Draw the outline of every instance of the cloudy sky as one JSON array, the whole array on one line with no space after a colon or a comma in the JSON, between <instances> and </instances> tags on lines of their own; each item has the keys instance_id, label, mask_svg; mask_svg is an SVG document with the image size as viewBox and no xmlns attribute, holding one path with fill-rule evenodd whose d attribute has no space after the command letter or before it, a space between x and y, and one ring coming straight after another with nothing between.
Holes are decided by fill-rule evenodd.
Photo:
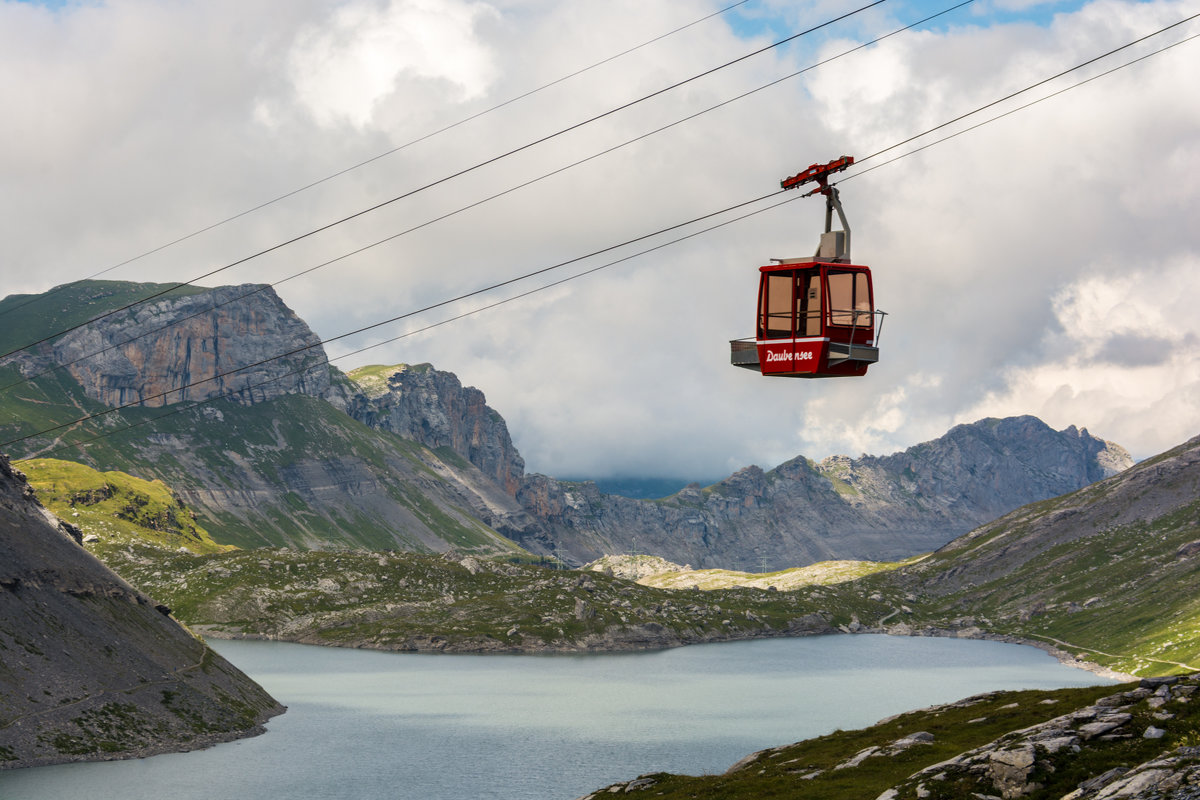
<instances>
[{"instance_id":1,"label":"cloudy sky","mask_svg":"<svg viewBox=\"0 0 1200 800\"><path fill-rule=\"evenodd\" d=\"M714 480L752 462L768 468L796 455L890 453L985 416L1034 414L1058 429L1075 424L1146 457L1200 433L1200 39L888 164L888 159L1200 32L1198 19L904 147L872 154L1198 12L1194 2L977 0L936 20L688 120L684 119L955 4L891 0L795 41L533 146L525 146L867 4L865 0L751 0L613 60L608 59L723 9L733 0L133 0L45 2L0 1L0 293L37 292L85 276L163 282L186 281L392 198L432 185L384 208L206 279L204 285L267 281L325 339L634 239L772 193L781 178L846 153L863 160L840 187L854 233L854 261L873 267L878 306L887 311L879 361L865 378L818 381L771 379L729 365L728 340L751 335L758 267L770 258L811 254L824 217L819 198L745 208L763 212L487 311L336 361L343 370L370 363L430 362L481 389L506 420L529 469L563 477L651 476ZM700 230L694 225L329 345L337 357ZM236 215L392 150L389 155L250 214ZM116 265L235 215L235 220L111 270ZM288 281L296 273L414 228L390 241Z\"/></svg>"}]
</instances>

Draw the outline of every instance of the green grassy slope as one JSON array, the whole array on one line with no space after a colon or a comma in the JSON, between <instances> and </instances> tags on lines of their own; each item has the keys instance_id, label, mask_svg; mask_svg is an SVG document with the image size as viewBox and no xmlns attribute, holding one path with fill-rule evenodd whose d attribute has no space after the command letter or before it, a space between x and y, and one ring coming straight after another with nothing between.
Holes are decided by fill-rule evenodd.
<instances>
[{"instance_id":1,"label":"green grassy slope","mask_svg":"<svg viewBox=\"0 0 1200 800\"><path fill-rule=\"evenodd\" d=\"M915 625L958 629L970 627L1053 643L1119 671L1139 675L1166 674L1200 668L1200 439L1196 439L1113 477L1069 495L1026 506L963 537L916 564L891 573L864 578L859 584L862 593L881 597L893 609L905 604L915 612L897 617Z\"/></svg>"},{"instance_id":2,"label":"green grassy slope","mask_svg":"<svg viewBox=\"0 0 1200 800\"><path fill-rule=\"evenodd\" d=\"M404 369L427 370L432 368L428 364L412 366L403 364L395 365L367 365L354 369L347 373L347 377L369 396L374 397L386 393L389 388L388 379L398 371Z\"/></svg>"},{"instance_id":3,"label":"green grassy slope","mask_svg":"<svg viewBox=\"0 0 1200 800\"><path fill-rule=\"evenodd\" d=\"M118 573L170 607L188 624L219 635L254 635L311 643L396 650L509 651L638 649L826 630L828 626L801 594L752 590L683 593L645 587L603 575L470 557L357 551L323 552L263 549L204 556L170 552L149 545L97 553Z\"/></svg>"},{"instance_id":4,"label":"green grassy slope","mask_svg":"<svg viewBox=\"0 0 1200 800\"><path fill-rule=\"evenodd\" d=\"M148 481L120 472L113 471L102 473L84 465L55 459L34 459L16 463L35 489L39 500L56 515L80 528L94 550L149 543L168 550L183 550L197 554L222 552L232 548L215 543L206 530L197 523L195 514L160 481Z\"/></svg>"},{"instance_id":5,"label":"green grassy slope","mask_svg":"<svg viewBox=\"0 0 1200 800\"><path fill-rule=\"evenodd\" d=\"M249 407L220 400L193 408L128 408L8 446L16 458L48 456L82 462L101 471L118 470L171 485L201 516L214 541L244 547L267 546L399 548L428 551L449 546L486 553L520 553L520 548L478 520L436 468L444 459L418 444L358 423L322 399L292 394ZM0 394L0 439L7 441L105 410L83 395L77 384L61 373L53 373ZM0 368L0 381L11 382L16 370Z\"/></svg>"}]
</instances>

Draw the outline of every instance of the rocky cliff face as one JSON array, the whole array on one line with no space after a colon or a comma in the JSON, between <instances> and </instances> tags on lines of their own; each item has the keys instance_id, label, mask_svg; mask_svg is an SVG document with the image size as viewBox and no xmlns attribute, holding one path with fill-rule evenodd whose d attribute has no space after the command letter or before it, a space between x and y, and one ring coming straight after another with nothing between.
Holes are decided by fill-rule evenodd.
<instances>
[{"instance_id":1,"label":"rocky cliff face","mask_svg":"<svg viewBox=\"0 0 1200 800\"><path fill-rule=\"evenodd\" d=\"M751 466L708 488L693 485L662 501L649 502L602 495L592 483L567 483L536 475L528 477L517 496L522 505L548 528L545 537L559 543L574 558L589 560L604 554L640 550L680 563L748 569L776 569L831 559L894 560L935 549L970 529L1018 506L1075 490L1133 463L1125 450L1072 427L1058 433L1031 416L960 425L942 437L888 457L833 457L814 465L800 456L770 471Z\"/></svg>"},{"instance_id":2,"label":"rocky cliff face","mask_svg":"<svg viewBox=\"0 0 1200 800\"><path fill-rule=\"evenodd\" d=\"M695 565L759 570L797 566L824 560L849 559L894 560L932 550L976 526L1025 504L1070 492L1127 468L1133 461L1124 449L1073 427L1057 432L1033 417L986 420L954 428L943 437L889 456L831 457L815 464L800 456L769 471L750 465L710 488L693 485L662 501L641 501L602 493L593 482L564 482L539 474L527 475L502 419L475 388L464 388L454 375L424 366L370 367L350 374L363 392L348 405L348 413L367 425L412 439L432 448L450 448L468 460L517 501L527 517L505 507L503 514L482 517L529 549L582 563L608 554L644 552Z\"/></svg>"},{"instance_id":3,"label":"rocky cliff face","mask_svg":"<svg viewBox=\"0 0 1200 800\"><path fill-rule=\"evenodd\" d=\"M351 416L373 428L384 430L421 443L433 449L449 448L468 460L510 495L515 496L524 478L524 462L512 442L504 419L487 405L484 393L473 387L464 387L453 373L435 370L428 363L414 366L370 367L350 374L352 380L361 375L365 378L360 385L364 392L353 399L347 410Z\"/></svg>"},{"instance_id":4,"label":"rocky cliff face","mask_svg":"<svg viewBox=\"0 0 1200 800\"><path fill-rule=\"evenodd\" d=\"M0 679L0 769L81 760L100 760L186 750L263 731L260 723L284 710L259 687L170 618L166 606L158 606L107 569L83 549L74 537L79 532L55 519L35 499L23 477L0 456L0 650L4 653Z\"/></svg>"},{"instance_id":5,"label":"rocky cliff face","mask_svg":"<svg viewBox=\"0 0 1200 800\"><path fill-rule=\"evenodd\" d=\"M69 333L21 359L22 370L28 374L53 366L65 368L91 398L111 407L142 403L152 407L225 396L238 403L251 404L294 393L324 396L331 390L330 370L318 337L287 307L270 286L246 285L222 287L184 296L166 297L110 316ZM93 291L99 298L108 290L106 284L96 284Z\"/></svg>"}]
</instances>

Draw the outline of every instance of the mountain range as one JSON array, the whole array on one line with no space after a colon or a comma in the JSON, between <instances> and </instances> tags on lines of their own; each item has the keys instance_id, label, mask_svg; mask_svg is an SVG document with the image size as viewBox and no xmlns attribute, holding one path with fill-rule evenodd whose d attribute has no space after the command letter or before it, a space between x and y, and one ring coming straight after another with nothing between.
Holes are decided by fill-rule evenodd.
<instances>
[{"instance_id":1,"label":"mountain range","mask_svg":"<svg viewBox=\"0 0 1200 800\"><path fill-rule=\"evenodd\" d=\"M1072 427L1058 433L1032 417L979 421L891 456L833 457L815 463L801 456L767 471L752 465L711 486L690 485L670 497L648 502L605 494L593 484L528 473L501 415L487 405L483 393L428 365L370 366L344 374L330 365L317 337L267 285L242 285L210 289L85 280L36 296L9 296L0 307L14 322L0 338L3 352L46 339L0 362L0 434L13 457L53 456L163 481L203 517L216 541L240 546L355 547L439 552L450 548L485 555L526 552L580 564L607 554L640 551L699 566L785 567L838 558L896 559L938 547L966 530L1025 503L1072 491L1132 464L1124 449ZM95 317L93 324L56 336L58 331ZM132 306L135 299L152 295L153 302Z\"/></svg>"}]
</instances>

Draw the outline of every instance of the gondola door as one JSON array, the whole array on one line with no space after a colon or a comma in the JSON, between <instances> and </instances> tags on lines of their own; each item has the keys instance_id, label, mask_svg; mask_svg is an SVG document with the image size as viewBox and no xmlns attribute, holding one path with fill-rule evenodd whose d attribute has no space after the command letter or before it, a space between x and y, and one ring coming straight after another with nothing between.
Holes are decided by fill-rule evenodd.
<instances>
[{"instance_id":1,"label":"gondola door","mask_svg":"<svg viewBox=\"0 0 1200 800\"><path fill-rule=\"evenodd\" d=\"M775 265L761 267L758 330L757 337L758 363L763 375L816 373L822 361L826 339L822 334L822 312L825 300L819 266L801 269Z\"/></svg>"}]
</instances>

